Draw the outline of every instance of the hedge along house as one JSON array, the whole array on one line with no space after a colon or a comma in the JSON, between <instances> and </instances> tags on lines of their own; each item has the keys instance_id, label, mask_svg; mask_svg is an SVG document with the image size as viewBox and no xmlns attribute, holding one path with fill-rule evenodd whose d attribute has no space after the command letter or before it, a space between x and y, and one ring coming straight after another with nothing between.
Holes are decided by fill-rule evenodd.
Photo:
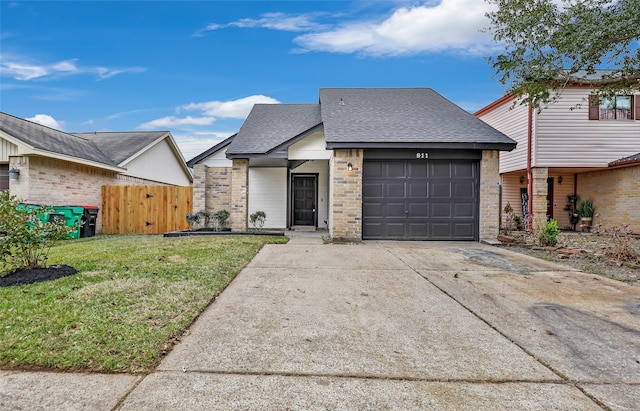
<instances>
[{"instance_id":1,"label":"hedge along house","mask_svg":"<svg viewBox=\"0 0 640 411\"><path fill-rule=\"evenodd\" d=\"M515 149L515 142L429 88L381 89L321 88L319 104L285 104L255 105L238 133L189 161L188 165L194 168L194 210L217 211L224 208L231 212L231 230L242 231L247 229L249 216L259 210L267 214L265 229L328 229L331 238L350 240L373 239L406 240L477 240L496 237L499 229L499 194L498 151Z\"/></svg>"},{"instance_id":2,"label":"hedge along house","mask_svg":"<svg viewBox=\"0 0 640 411\"><path fill-rule=\"evenodd\" d=\"M192 175L169 131L80 133L70 134L0 112L0 190L7 190L28 203L52 205L90 205L102 207L102 185L161 185L188 186L192 184ZM97 232L101 231L102 213L100 209L96 225Z\"/></svg>"}]
</instances>

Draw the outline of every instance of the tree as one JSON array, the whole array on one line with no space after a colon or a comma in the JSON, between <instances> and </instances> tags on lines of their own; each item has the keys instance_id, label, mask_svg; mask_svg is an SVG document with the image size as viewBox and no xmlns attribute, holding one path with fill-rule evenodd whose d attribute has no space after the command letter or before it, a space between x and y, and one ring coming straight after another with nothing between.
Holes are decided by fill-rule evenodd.
<instances>
[{"instance_id":1,"label":"tree","mask_svg":"<svg viewBox=\"0 0 640 411\"><path fill-rule=\"evenodd\" d=\"M505 52L489 59L500 83L508 87L508 91L519 97L522 104L529 104L538 109L556 100L567 85L584 85L598 89L597 94L607 97L617 94L630 94L640 86L640 0L486 0L497 6L497 10L487 14L495 41L505 45Z\"/></svg>"}]
</instances>

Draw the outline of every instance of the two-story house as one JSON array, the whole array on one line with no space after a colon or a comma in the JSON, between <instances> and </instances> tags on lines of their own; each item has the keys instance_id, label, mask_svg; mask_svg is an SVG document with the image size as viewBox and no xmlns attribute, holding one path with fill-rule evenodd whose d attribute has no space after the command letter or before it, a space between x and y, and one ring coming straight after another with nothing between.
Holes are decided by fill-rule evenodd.
<instances>
[{"instance_id":1,"label":"two-story house","mask_svg":"<svg viewBox=\"0 0 640 411\"><path fill-rule=\"evenodd\" d=\"M500 153L499 167L502 187L501 211L508 202L525 222L531 217L531 228L538 229L549 217L557 220L560 228L579 230L582 226L571 216L576 204L571 196L577 196L578 202L583 199L593 199L597 215L593 223L614 226L626 224L635 232L640 232L640 116L640 89L633 95L621 95L611 99L601 98L592 94L593 88L572 86L565 89L557 101L538 111L519 103L513 95L506 96L488 105L474 114L479 118L518 142L514 151Z\"/></svg>"}]
</instances>

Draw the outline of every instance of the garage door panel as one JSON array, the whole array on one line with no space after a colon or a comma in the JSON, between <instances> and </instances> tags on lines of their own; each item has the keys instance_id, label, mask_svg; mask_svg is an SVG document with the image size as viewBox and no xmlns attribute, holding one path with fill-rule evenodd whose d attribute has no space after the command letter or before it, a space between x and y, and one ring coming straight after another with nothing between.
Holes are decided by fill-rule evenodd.
<instances>
[{"instance_id":1,"label":"garage door panel","mask_svg":"<svg viewBox=\"0 0 640 411\"><path fill-rule=\"evenodd\" d=\"M452 217L451 208L451 203L431 203L430 208L431 211L430 216L432 218L446 218L448 219Z\"/></svg>"},{"instance_id":2,"label":"garage door panel","mask_svg":"<svg viewBox=\"0 0 640 411\"><path fill-rule=\"evenodd\" d=\"M475 178L475 168L472 163L455 163L452 165L453 177L459 178L466 177Z\"/></svg>"},{"instance_id":3,"label":"garage door panel","mask_svg":"<svg viewBox=\"0 0 640 411\"><path fill-rule=\"evenodd\" d=\"M479 162L475 160L369 160L365 159L365 174L363 178L363 239L431 240L477 240L478 222L478 206Z\"/></svg>"},{"instance_id":4,"label":"garage door panel","mask_svg":"<svg viewBox=\"0 0 640 411\"><path fill-rule=\"evenodd\" d=\"M434 199L441 198L451 198L451 182L447 181L448 182L442 182L432 182L430 185L430 197Z\"/></svg>"},{"instance_id":5,"label":"garage door panel","mask_svg":"<svg viewBox=\"0 0 640 411\"><path fill-rule=\"evenodd\" d=\"M370 198L384 198L383 191L384 188L382 182L373 182L371 183L363 184L363 196Z\"/></svg>"},{"instance_id":6,"label":"garage door panel","mask_svg":"<svg viewBox=\"0 0 640 411\"><path fill-rule=\"evenodd\" d=\"M383 171L383 176L388 179L393 178L406 178L406 165L404 161L398 161L394 162L387 162L385 168L383 168L384 172Z\"/></svg>"},{"instance_id":7,"label":"garage door panel","mask_svg":"<svg viewBox=\"0 0 640 411\"><path fill-rule=\"evenodd\" d=\"M453 194L454 198L475 198L475 181L464 181L462 182L458 182L452 183L453 189Z\"/></svg>"},{"instance_id":8,"label":"garage door panel","mask_svg":"<svg viewBox=\"0 0 640 411\"><path fill-rule=\"evenodd\" d=\"M405 184L402 180L401 182L395 182L385 183L384 192L386 198L406 198Z\"/></svg>"},{"instance_id":9,"label":"garage door panel","mask_svg":"<svg viewBox=\"0 0 640 411\"><path fill-rule=\"evenodd\" d=\"M412 180L407 183L407 194L408 198L423 198L428 197L428 183L425 181L427 180L415 181Z\"/></svg>"},{"instance_id":10,"label":"garage door panel","mask_svg":"<svg viewBox=\"0 0 640 411\"><path fill-rule=\"evenodd\" d=\"M404 218L406 213L404 212L406 211L405 204L404 202L400 203L387 203L384 211L385 211L383 215L388 218L389 217L399 217Z\"/></svg>"},{"instance_id":11,"label":"garage door panel","mask_svg":"<svg viewBox=\"0 0 640 411\"><path fill-rule=\"evenodd\" d=\"M453 218L473 218L474 216L474 204L472 203L456 203L454 206Z\"/></svg>"}]
</instances>

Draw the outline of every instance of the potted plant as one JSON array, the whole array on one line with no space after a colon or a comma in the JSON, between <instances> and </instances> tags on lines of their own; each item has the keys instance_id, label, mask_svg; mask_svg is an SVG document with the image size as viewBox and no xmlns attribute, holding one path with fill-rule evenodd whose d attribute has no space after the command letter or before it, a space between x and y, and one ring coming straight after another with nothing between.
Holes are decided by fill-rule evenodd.
<instances>
[{"instance_id":1,"label":"potted plant","mask_svg":"<svg viewBox=\"0 0 640 411\"><path fill-rule=\"evenodd\" d=\"M579 202L577 209L577 211L580 217L582 227L589 230L592 224L592 220L594 216L596 208L592 200L586 199Z\"/></svg>"}]
</instances>

